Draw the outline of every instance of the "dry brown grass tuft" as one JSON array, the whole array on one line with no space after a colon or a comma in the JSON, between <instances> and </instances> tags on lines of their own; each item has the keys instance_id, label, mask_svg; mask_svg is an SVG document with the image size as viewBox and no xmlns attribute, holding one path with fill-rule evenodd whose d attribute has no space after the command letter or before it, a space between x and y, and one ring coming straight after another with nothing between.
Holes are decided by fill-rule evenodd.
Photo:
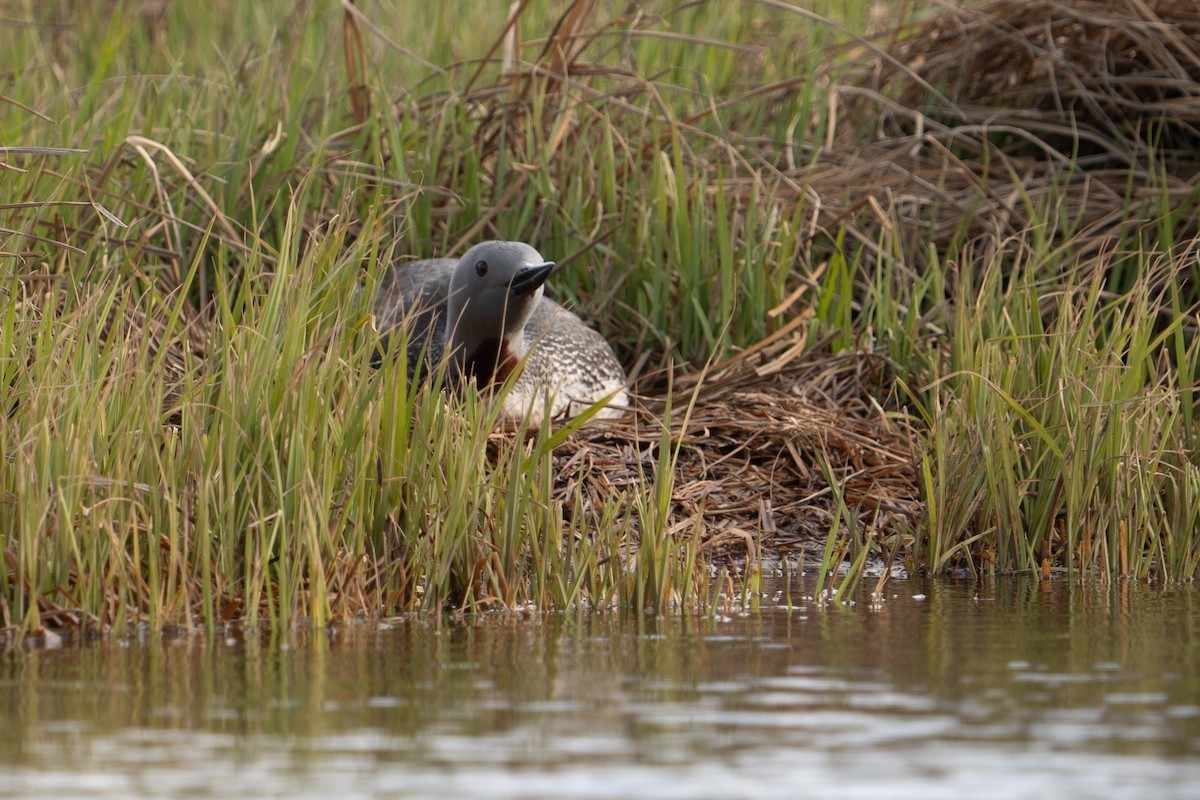
<instances>
[{"instance_id":1,"label":"dry brown grass tuft","mask_svg":"<svg viewBox=\"0 0 1200 800\"><path fill-rule=\"evenodd\" d=\"M837 127L816 165L797 177L819 200L818 223L828 231L844 225L871 249L881 229L904 228L916 244L906 255L919 265L931 243L941 252L954 239L977 237L1019 244L1048 209L1061 223L1060 240L1070 236L1081 257L1094 256L1125 234L1155 239L1154 223L1165 206L1179 213L1178 241L1196 234L1194 209L1200 189L1200 6L1190 0L1095 0L1065 3L1042 0L996 0L985 4L950 10L880 37L880 49L861 48L846 67L830 67Z\"/></svg>"},{"instance_id":2,"label":"dry brown grass tuft","mask_svg":"<svg viewBox=\"0 0 1200 800\"><path fill-rule=\"evenodd\" d=\"M858 83L893 102L877 116L876 130L913 134L922 114L946 125L977 125L1000 131L1009 126L1021 132L1009 150L1037 157L1052 156L1037 140L1064 154L1078 146L1091 164L1115 167L1143 164L1150 149L1183 174L1196 171L1200 149L1200 6L1192 0L1088 0L1068 2L1041 0L997 0L940 14L898 37L888 49L889 58L876 61ZM857 110L876 116L869 105Z\"/></svg>"}]
</instances>

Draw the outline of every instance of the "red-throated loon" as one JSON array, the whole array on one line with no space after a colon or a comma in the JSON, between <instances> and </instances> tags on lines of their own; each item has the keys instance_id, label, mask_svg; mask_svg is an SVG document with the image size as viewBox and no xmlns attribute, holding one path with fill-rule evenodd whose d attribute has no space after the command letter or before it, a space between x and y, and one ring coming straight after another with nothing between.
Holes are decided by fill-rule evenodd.
<instances>
[{"instance_id":1,"label":"red-throated loon","mask_svg":"<svg viewBox=\"0 0 1200 800\"><path fill-rule=\"evenodd\" d=\"M458 261L444 258L418 261L397 267L384 279L375 306L377 324L385 333L403 325L408 329L408 370L410 379L421 379L446 358L448 383L474 380L481 389L502 385L514 369L522 370L504 399L504 416L540 420L548 398L553 417L576 416L595 403L608 399L598 417L618 417L629 404L625 373L607 341L572 313L543 295L543 285L555 266L529 245L521 242L489 241L472 246Z\"/></svg>"}]
</instances>

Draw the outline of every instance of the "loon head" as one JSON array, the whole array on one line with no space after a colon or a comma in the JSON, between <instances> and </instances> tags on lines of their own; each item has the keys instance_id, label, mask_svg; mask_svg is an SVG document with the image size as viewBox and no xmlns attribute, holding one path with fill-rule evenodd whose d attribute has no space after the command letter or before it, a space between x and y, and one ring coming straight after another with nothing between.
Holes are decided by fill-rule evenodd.
<instances>
[{"instance_id":1,"label":"loon head","mask_svg":"<svg viewBox=\"0 0 1200 800\"><path fill-rule=\"evenodd\" d=\"M447 307L447 349L458 374L465 379L473 378L481 385L502 382L525 354L524 328L543 294L543 285L555 266L554 262L546 261L535 248L520 242L487 241L473 246L460 259L451 277Z\"/></svg>"}]
</instances>

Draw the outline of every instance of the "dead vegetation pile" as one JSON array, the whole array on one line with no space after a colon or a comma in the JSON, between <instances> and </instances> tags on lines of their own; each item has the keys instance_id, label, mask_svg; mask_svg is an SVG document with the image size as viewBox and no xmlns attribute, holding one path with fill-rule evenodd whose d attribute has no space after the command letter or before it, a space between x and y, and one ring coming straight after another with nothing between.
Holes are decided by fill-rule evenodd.
<instances>
[{"instance_id":1,"label":"dead vegetation pile","mask_svg":"<svg viewBox=\"0 0 1200 800\"><path fill-rule=\"evenodd\" d=\"M878 230L900 224L919 245L905 253L918 266L931 242L940 250L964 236L1016 246L1028 239L1036 217L1061 219L1058 241L1070 240L1082 259L1100 252L1122 239L1154 243L1163 206L1176 211L1176 242L1196 236L1196 204L1200 193L1200 4L1187 0L996 0L944 11L916 25L891 31L872 47L860 47L849 71L829 75L835 85L837 134L807 178L808 187L823 201L822 225L848 224L864 243L876 242Z\"/></svg>"},{"instance_id":2,"label":"dead vegetation pile","mask_svg":"<svg viewBox=\"0 0 1200 800\"><path fill-rule=\"evenodd\" d=\"M912 135L929 122L936 127L969 126L1011 136L998 144L1007 154L1054 159L1071 154L1082 168L1146 166L1154 153L1168 172L1187 178L1200 166L1200 6L1190 0L995 0L939 14L899 37L862 71L857 84L873 91L880 102L850 107L851 123L866 129L867 115L878 119L874 129L880 139Z\"/></svg>"}]
</instances>

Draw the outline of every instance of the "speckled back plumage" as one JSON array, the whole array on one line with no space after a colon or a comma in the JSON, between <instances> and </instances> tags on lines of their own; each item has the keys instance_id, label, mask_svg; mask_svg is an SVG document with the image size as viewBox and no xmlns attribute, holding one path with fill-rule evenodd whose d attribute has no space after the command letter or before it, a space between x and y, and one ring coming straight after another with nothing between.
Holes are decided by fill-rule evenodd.
<instances>
[{"instance_id":1,"label":"speckled back plumage","mask_svg":"<svg viewBox=\"0 0 1200 800\"><path fill-rule=\"evenodd\" d=\"M520 375L505 398L505 415L518 418L530 411L535 419L541 416L545 394L551 394L551 416L575 416L609 394L615 396L597 416L621 416L620 408L629 404L625 389L626 375L607 341L570 311L548 298L540 297L524 329L524 342L527 352ZM408 372L410 379L421 380L446 356L448 314L447 301L457 260L443 258L412 262L397 267L383 280L376 304L376 320L381 331L387 332L404 325L408 328Z\"/></svg>"},{"instance_id":2,"label":"speckled back plumage","mask_svg":"<svg viewBox=\"0 0 1200 800\"><path fill-rule=\"evenodd\" d=\"M552 300L541 297L525 329L526 343L530 350L521 379L537 386L552 386L558 384L572 402L555 403L554 413L578 414L589 405L619 387L624 387L627 380L624 370L616 359L609 344L600 333L584 324L576 315ZM629 405L624 391L614 404L622 406Z\"/></svg>"}]
</instances>

